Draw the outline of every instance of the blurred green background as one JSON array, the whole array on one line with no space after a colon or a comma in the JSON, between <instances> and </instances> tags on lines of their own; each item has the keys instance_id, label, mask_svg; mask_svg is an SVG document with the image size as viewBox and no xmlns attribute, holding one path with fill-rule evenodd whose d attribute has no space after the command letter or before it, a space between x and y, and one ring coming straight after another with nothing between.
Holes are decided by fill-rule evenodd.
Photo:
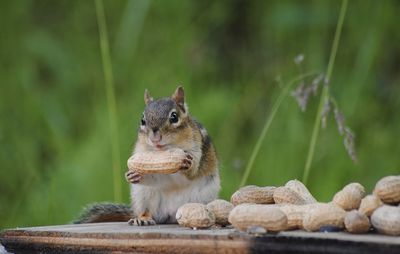
<instances>
[{"instance_id":1,"label":"blurred green background","mask_svg":"<svg viewBox=\"0 0 400 254\"><path fill-rule=\"evenodd\" d=\"M305 71L326 70L341 1L271 1L223 0L219 1L153 0L112 1L104 0L115 86L119 139L123 201L129 203L128 185L122 177L126 160L130 155L143 108L143 91L147 87L154 97L170 96L177 85L184 85L191 113L206 126L214 141L221 160L222 197L228 199L238 185L249 157L274 102L282 89L275 79L287 81L298 75L299 70L292 60L300 53L305 55L303 66ZM63 0L0 1L0 205L0 228L69 223L86 203L96 201L112 201L114 196L109 116L100 49L95 5L93 1ZM355 131L359 163L353 164L345 150L333 118L328 121L328 127L320 132L308 185L312 193L321 201L329 201L335 192L349 182L358 181L370 192L378 179L386 175L399 174L400 134L400 56L400 1L360 1L350 1L331 82L331 91L347 118L347 124ZM263 144L247 183L261 185L281 185L293 178L301 179L319 97L312 98L306 112L302 113L293 98L289 97L282 104Z\"/></svg>"}]
</instances>

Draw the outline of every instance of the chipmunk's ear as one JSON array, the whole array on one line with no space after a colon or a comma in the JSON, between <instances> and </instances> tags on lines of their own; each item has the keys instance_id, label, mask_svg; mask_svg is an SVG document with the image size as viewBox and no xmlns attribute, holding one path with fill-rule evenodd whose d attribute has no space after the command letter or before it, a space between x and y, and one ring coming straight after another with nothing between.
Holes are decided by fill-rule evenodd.
<instances>
[{"instance_id":1,"label":"chipmunk's ear","mask_svg":"<svg viewBox=\"0 0 400 254\"><path fill-rule=\"evenodd\" d=\"M173 95L172 94L172 98L177 104L181 109L183 112L187 112L187 107L185 103L184 92L184 90L182 86L178 86Z\"/></svg>"},{"instance_id":2,"label":"chipmunk's ear","mask_svg":"<svg viewBox=\"0 0 400 254\"><path fill-rule=\"evenodd\" d=\"M153 99L150 95L149 91L146 89L145 88L144 97L144 101L147 106L151 101L152 103Z\"/></svg>"}]
</instances>

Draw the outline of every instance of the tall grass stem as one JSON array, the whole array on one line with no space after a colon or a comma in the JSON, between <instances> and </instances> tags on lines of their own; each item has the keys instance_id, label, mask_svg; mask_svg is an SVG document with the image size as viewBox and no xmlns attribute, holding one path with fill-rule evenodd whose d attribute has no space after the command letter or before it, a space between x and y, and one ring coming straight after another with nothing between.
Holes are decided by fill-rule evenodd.
<instances>
[{"instance_id":1,"label":"tall grass stem","mask_svg":"<svg viewBox=\"0 0 400 254\"><path fill-rule=\"evenodd\" d=\"M334 37L327 69L326 74L325 80L317 112L315 119L313 130L311 138L308 152L303 174L302 180L304 184L307 184L309 176L312 161L314 156L316 144L320 128L321 122L322 113L325 101L328 99L329 93L329 85L336 57L342 30L343 25L348 3L348 0L343 0L342 3Z\"/></svg>"},{"instance_id":2,"label":"tall grass stem","mask_svg":"<svg viewBox=\"0 0 400 254\"><path fill-rule=\"evenodd\" d=\"M292 86L297 82L302 80L307 77L318 74L318 72L310 72L302 74L289 81L284 87L279 95L272 108L269 116L266 120L263 127L262 131L251 154L250 158L248 162L241 180L240 187L244 186L246 183L254 164L256 158L258 154L267 132L270 127L279 108L284 99L286 98Z\"/></svg>"},{"instance_id":3,"label":"tall grass stem","mask_svg":"<svg viewBox=\"0 0 400 254\"><path fill-rule=\"evenodd\" d=\"M105 81L105 85L107 100L107 104L109 115L110 134L112 150L112 165L113 177L114 201L121 202L122 200L121 172L120 167L121 164L120 159L119 142L118 123L116 99L114 89L114 81L110 55L109 42L107 30L106 21L103 2L102 0L95 0L97 18L99 33L99 38L103 68Z\"/></svg>"}]
</instances>

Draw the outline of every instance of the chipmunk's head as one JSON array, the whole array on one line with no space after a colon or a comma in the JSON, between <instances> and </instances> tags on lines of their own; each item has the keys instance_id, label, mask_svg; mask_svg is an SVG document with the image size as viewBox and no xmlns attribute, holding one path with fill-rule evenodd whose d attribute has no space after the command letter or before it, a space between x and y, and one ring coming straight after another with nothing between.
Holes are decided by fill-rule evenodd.
<instances>
[{"instance_id":1,"label":"chipmunk's head","mask_svg":"<svg viewBox=\"0 0 400 254\"><path fill-rule=\"evenodd\" d=\"M176 146L185 139L189 137L190 133L188 129L188 108L185 102L183 87L179 86L171 97L163 98L155 100L150 96L149 92L145 89L144 98L146 106L141 119L139 134L144 138L146 143L151 146L160 149L170 146Z\"/></svg>"}]
</instances>

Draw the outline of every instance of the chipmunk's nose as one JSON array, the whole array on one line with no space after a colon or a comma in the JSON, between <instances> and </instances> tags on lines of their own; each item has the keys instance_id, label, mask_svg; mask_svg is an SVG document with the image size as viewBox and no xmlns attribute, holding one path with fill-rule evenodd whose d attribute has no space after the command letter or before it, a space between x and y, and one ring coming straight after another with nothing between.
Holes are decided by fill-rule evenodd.
<instances>
[{"instance_id":1,"label":"chipmunk's nose","mask_svg":"<svg viewBox=\"0 0 400 254\"><path fill-rule=\"evenodd\" d=\"M161 141L162 137L159 131L158 132L158 128L152 128L152 132L153 131L150 136L151 141L153 142L157 142Z\"/></svg>"}]
</instances>

